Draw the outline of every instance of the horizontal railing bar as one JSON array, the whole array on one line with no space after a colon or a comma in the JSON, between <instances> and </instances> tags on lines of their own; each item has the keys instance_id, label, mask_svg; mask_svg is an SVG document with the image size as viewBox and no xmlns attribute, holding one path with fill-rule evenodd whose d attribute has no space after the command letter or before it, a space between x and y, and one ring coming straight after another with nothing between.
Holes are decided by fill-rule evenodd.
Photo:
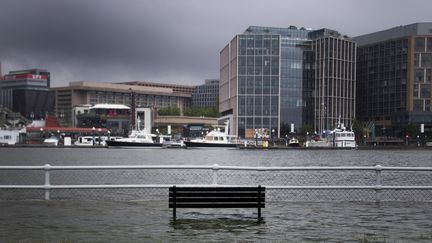
<instances>
[{"instance_id":1,"label":"horizontal railing bar","mask_svg":"<svg viewBox=\"0 0 432 243\"><path fill-rule=\"evenodd\" d=\"M123 189L132 188L168 188L174 186L171 184L156 184L152 185L134 184L125 184L123 185L0 185L0 189L106 189L125 188ZM370 189L377 190L375 189L384 190L417 190L431 190L432 186L269 186L261 185L267 189L318 189L316 190L325 189ZM181 184L176 184L176 186L183 187L247 187L244 185L223 185L203 184L199 185Z\"/></svg>"},{"instance_id":2,"label":"horizontal railing bar","mask_svg":"<svg viewBox=\"0 0 432 243\"><path fill-rule=\"evenodd\" d=\"M0 170L109 170L132 169L201 169L224 170L243 170L266 171L287 171L314 170L318 171L327 170L380 170L409 171L432 171L432 167L396 167L374 166L366 166L352 167L346 166L340 167L320 167L316 166L288 167L257 167L235 166L202 165L129 165L111 166L107 165L95 166L65 166L46 165L42 166L0 166Z\"/></svg>"}]
</instances>

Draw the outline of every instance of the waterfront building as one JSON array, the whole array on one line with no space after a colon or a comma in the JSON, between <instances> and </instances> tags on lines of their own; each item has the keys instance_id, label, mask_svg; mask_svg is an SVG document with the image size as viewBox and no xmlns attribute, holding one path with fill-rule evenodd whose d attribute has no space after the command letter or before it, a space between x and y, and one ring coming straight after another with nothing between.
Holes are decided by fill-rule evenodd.
<instances>
[{"instance_id":1,"label":"waterfront building","mask_svg":"<svg viewBox=\"0 0 432 243\"><path fill-rule=\"evenodd\" d=\"M293 26L286 28L279 28L251 26L242 34L236 35L223 49L220 53L220 100L219 109L222 114L221 121L230 120L230 133L238 136L251 138L261 133L266 133L271 136L287 136L288 130L281 131L281 127L294 123L298 133L304 124L310 125L316 131L322 131L334 128L339 120L349 126L352 122L355 112L355 76L356 44L348 37L329 29L312 30Z\"/></svg>"},{"instance_id":2,"label":"waterfront building","mask_svg":"<svg viewBox=\"0 0 432 243\"><path fill-rule=\"evenodd\" d=\"M432 92L432 23L415 23L409 25L401 26L356 37L353 39L358 43L357 64L357 117L361 120L373 124L378 136L399 136L412 135L404 133L409 122L419 128L421 123L425 124L425 132L432 132L432 114L431 110Z\"/></svg>"},{"instance_id":3,"label":"waterfront building","mask_svg":"<svg viewBox=\"0 0 432 243\"><path fill-rule=\"evenodd\" d=\"M219 100L219 80L217 79L207 79L206 81L205 79L205 84L196 86L195 90L192 94L192 106L203 107L211 107L218 106Z\"/></svg>"},{"instance_id":4,"label":"waterfront building","mask_svg":"<svg viewBox=\"0 0 432 243\"><path fill-rule=\"evenodd\" d=\"M47 112L52 112L54 108L54 95L49 91L50 85L50 72L43 69L31 69L27 70L11 71L3 77L0 77L0 107L5 107L15 112L19 113L23 116L29 119L37 119L44 118Z\"/></svg>"},{"instance_id":5,"label":"waterfront building","mask_svg":"<svg viewBox=\"0 0 432 243\"><path fill-rule=\"evenodd\" d=\"M133 92L135 96L135 107L151 107L156 110L163 107L178 107L181 111L191 106L191 101L193 86L188 86L165 84L161 84L146 82L105 83L91 82L71 82L69 86L53 88L55 95L56 105L55 109L60 118L60 122L65 126L72 126L74 118L73 113L74 107L85 105L108 104L119 104L131 107L131 98Z\"/></svg>"}]
</instances>

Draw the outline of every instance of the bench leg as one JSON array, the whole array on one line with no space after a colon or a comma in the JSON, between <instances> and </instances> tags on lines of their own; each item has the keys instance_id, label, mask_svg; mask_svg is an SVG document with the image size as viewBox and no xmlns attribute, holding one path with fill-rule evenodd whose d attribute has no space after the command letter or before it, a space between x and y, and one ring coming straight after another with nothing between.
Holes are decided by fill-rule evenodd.
<instances>
[{"instance_id":1,"label":"bench leg","mask_svg":"<svg viewBox=\"0 0 432 243\"><path fill-rule=\"evenodd\" d=\"M176 220L176 209L174 206L173 211L173 219Z\"/></svg>"}]
</instances>

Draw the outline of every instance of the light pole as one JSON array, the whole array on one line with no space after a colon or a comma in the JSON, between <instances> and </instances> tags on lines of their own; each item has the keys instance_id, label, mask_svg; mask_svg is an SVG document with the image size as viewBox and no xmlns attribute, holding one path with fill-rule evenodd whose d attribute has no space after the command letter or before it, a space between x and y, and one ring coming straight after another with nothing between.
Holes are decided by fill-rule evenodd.
<instances>
[{"instance_id":1,"label":"light pole","mask_svg":"<svg viewBox=\"0 0 432 243\"><path fill-rule=\"evenodd\" d=\"M95 146L95 127L92 127L92 145Z\"/></svg>"},{"instance_id":2,"label":"light pole","mask_svg":"<svg viewBox=\"0 0 432 243\"><path fill-rule=\"evenodd\" d=\"M272 141L274 147L275 145L274 136L275 130L276 129L272 129Z\"/></svg>"},{"instance_id":3,"label":"light pole","mask_svg":"<svg viewBox=\"0 0 432 243\"><path fill-rule=\"evenodd\" d=\"M98 143L100 147L101 144L101 128L98 128L98 141L99 139Z\"/></svg>"},{"instance_id":4,"label":"light pole","mask_svg":"<svg viewBox=\"0 0 432 243\"><path fill-rule=\"evenodd\" d=\"M43 143L44 137L44 133L43 132L44 130L41 126L40 130L41 134L41 143Z\"/></svg>"},{"instance_id":5,"label":"light pole","mask_svg":"<svg viewBox=\"0 0 432 243\"><path fill-rule=\"evenodd\" d=\"M110 131L108 129L107 133L108 137L108 140L110 140Z\"/></svg>"},{"instance_id":6,"label":"light pole","mask_svg":"<svg viewBox=\"0 0 432 243\"><path fill-rule=\"evenodd\" d=\"M259 130L255 129L255 145L257 148L258 144L258 131Z\"/></svg>"},{"instance_id":7,"label":"light pole","mask_svg":"<svg viewBox=\"0 0 432 243\"><path fill-rule=\"evenodd\" d=\"M60 131L58 128L57 132L58 138L58 142L59 144L61 139L60 136Z\"/></svg>"},{"instance_id":8,"label":"light pole","mask_svg":"<svg viewBox=\"0 0 432 243\"><path fill-rule=\"evenodd\" d=\"M417 135L417 146L420 147L420 144L419 135Z\"/></svg>"}]
</instances>

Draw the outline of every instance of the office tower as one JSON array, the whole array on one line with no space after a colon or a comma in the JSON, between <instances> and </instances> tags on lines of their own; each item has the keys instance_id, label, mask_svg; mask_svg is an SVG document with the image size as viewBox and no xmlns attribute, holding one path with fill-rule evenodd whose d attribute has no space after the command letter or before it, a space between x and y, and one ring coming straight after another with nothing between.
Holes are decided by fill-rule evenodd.
<instances>
[{"instance_id":1,"label":"office tower","mask_svg":"<svg viewBox=\"0 0 432 243\"><path fill-rule=\"evenodd\" d=\"M432 129L431 95L432 83L432 23L414 23L356 37L353 39L358 43L357 102L357 117L361 120L374 125L377 136L406 136L406 126L411 123L419 129L421 123L425 124L426 133Z\"/></svg>"},{"instance_id":2,"label":"office tower","mask_svg":"<svg viewBox=\"0 0 432 243\"><path fill-rule=\"evenodd\" d=\"M334 128L339 120L347 125L351 125L355 110L354 104L355 94L355 54L356 46L352 39L337 32L329 29L312 30L293 26L286 28L259 27L251 26L242 34L236 35L220 53L220 110L223 116L220 120L230 120L230 127L231 133L243 137L252 137L259 131L264 131L273 136L286 136L288 131L284 129L292 122L295 126L298 133L303 126L308 125L319 132Z\"/></svg>"}]
</instances>

